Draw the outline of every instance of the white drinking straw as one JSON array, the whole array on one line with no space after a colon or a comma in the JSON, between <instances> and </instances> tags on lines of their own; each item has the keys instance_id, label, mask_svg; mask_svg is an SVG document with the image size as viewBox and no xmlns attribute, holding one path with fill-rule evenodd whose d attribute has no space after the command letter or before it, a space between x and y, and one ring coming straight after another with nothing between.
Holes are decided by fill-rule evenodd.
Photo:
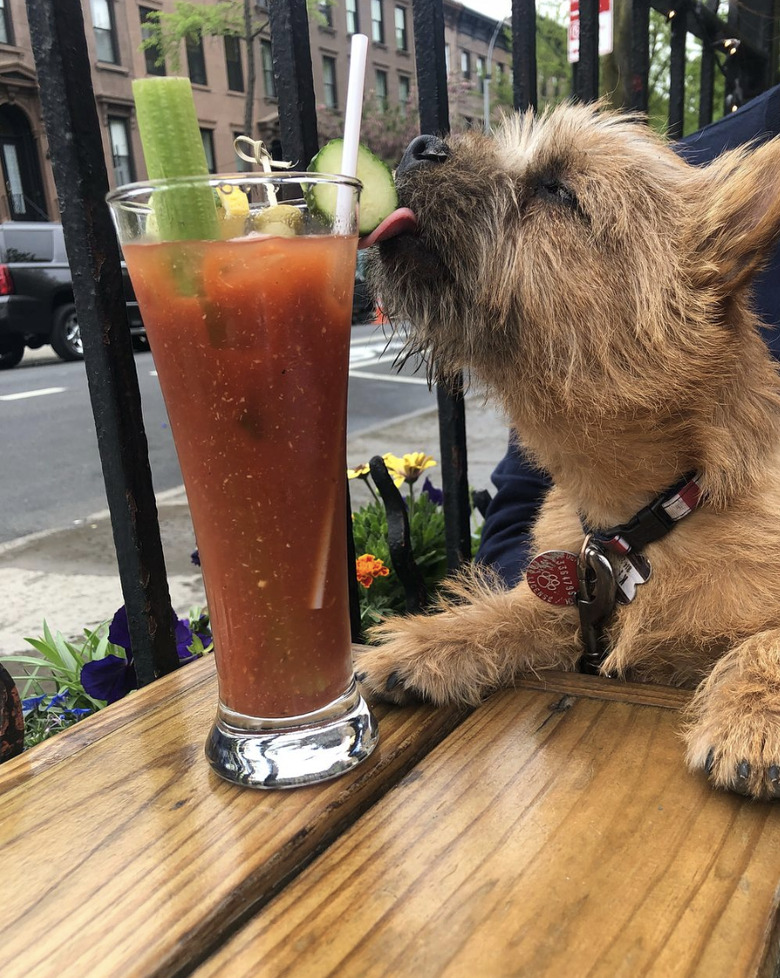
<instances>
[{"instance_id":1,"label":"white drinking straw","mask_svg":"<svg viewBox=\"0 0 780 978\"><path fill-rule=\"evenodd\" d=\"M352 177L356 177L368 43L367 35L355 34L352 38L345 118L341 170L341 174ZM315 572L309 606L318 610L323 606L327 571L333 525L333 520L326 520L316 557ZM337 234L347 234L351 232L353 191L352 187L338 186L333 231ZM325 512L331 512L334 499L330 498Z\"/></svg>"},{"instance_id":2,"label":"white drinking straw","mask_svg":"<svg viewBox=\"0 0 780 978\"><path fill-rule=\"evenodd\" d=\"M341 174L354 178L357 174L357 163L360 134L368 43L368 36L361 34L352 35L346 106L341 169ZM350 221L353 190L348 187L339 187L337 191L337 199L334 233L349 233Z\"/></svg>"}]
</instances>

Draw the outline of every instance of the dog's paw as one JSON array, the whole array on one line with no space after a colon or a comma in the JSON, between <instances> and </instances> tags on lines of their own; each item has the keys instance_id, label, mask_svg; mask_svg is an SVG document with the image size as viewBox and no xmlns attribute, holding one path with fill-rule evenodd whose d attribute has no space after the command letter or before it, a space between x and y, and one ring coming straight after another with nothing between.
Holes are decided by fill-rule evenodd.
<instances>
[{"instance_id":1,"label":"dog's paw","mask_svg":"<svg viewBox=\"0 0 780 978\"><path fill-rule=\"evenodd\" d=\"M704 769L714 786L730 790L758 800L780 799L780 731L776 715L767 715L761 712L736 718L732 715L713 716L705 711L700 719L689 729L686 737L688 744L687 757L689 765L695 769Z\"/></svg>"},{"instance_id":2,"label":"dog's paw","mask_svg":"<svg viewBox=\"0 0 780 978\"><path fill-rule=\"evenodd\" d=\"M422 615L393 618L372 630L371 637L379 644L366 647L357 658L355 668L362 685L374 697L399 704L422 700L441 705L456 703L475 705L498 684L497 670L488 649L471 645L456 633L446 615Z\"/></svg>"},{"instance_id":3,"label":"dog's paw","mask_svg":"<svg viewBox=\"0 0 780 978\"><path fill-rule=\"evenodd\" d=\"M356 661L356 676L362 687L376 700L381 700L399 705L403 705L426 700L425 694L415 683L414 676L415 670L408 664L403 664L395 659L392 649L381 647L369 647L362 651Z\"/></svg>"},{"instance_id":4,"label":"dog's paw","mask_svg":"<svg viewBox=\"0 0 780 978\"><path fill-rule=\"evenodd\" d=\"M780 799L780 701L778 697L778 681L780 677L780 630L771 629L750 637L717 662L712 671L697 690L690 707L690 725L686 731L687 761L692 768L705 770L714 785L759 800Z\"/></svg>"}]
</instances>

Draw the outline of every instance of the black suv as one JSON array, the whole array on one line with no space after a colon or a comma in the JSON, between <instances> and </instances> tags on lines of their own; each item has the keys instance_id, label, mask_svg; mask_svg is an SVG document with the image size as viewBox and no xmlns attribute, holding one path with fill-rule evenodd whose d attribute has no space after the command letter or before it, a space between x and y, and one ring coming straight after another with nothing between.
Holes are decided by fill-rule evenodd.
<instances>
[{"instance_id":1,"label":"black suv","mask_svg":"<svg viewBox=\"0 0 780 978\"><path fill-rule=\"evenodd\" d=\"M0 370L14 367L22 360L25 347L36 348L48 343L63 360L83 360L82 343L73 300L72 279L66 255L61 223L8 222L0 225ZM145 348L145 332L129 278L123 265L124 284L128 318L135 346Z\"/></svg>"}]
</instances>

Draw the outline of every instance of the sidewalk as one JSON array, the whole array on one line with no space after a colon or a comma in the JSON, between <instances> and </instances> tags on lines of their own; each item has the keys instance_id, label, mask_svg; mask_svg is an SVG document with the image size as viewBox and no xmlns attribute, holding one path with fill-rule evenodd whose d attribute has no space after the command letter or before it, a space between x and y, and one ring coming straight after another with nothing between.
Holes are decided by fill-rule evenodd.
<instances>
[{"instance_id":1,"label":"sidewalk","mask_svg":"<svg viewBox=\"0 0 780 978\"><path fill-rule=\"evenodd\" d=\"M123 601L119 583L109 513L103 511L75 526L40 533L0 545L0 655L29 650L23 638L40 636L44 617L53 631L61 631L68 639L80 636L85 626L90 628L111 617ZM184 616L191 607L206 603L200 572L190 561L195 542L183 487L158 495L158 508L172 603L178 614ZM348 438L347 461L352 467L377 454L423 451L440 460L437 413L435 409L419 412L363 431ZM467 399L467 434L469 481L473 488L494 491L489 473L506 450L506 423L477 396ZM350 486L353 508L370 498L364 486L353 481ZM441 487L440 468L432 468L428 473L436 486Z\"/></svg>"}]
</instances>

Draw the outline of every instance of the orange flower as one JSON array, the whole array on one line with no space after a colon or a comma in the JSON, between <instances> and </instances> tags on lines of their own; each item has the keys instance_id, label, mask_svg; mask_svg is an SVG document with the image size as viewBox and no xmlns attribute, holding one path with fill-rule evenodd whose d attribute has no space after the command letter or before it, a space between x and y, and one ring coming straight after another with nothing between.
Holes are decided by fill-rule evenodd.
<instances>
[{"instance_id":1,"label":"orange flower","mask_svg":"<svg viewBox=\"0 0 780 978\"><path fill-rule=\"evenodd\" d=\"M365 588L370 588L374 581L378 577L385 577L389 575L389 569L382 560L371 554L366 553L356 559L356 573L359 583Z\"/></svg>"}]
</instances>

